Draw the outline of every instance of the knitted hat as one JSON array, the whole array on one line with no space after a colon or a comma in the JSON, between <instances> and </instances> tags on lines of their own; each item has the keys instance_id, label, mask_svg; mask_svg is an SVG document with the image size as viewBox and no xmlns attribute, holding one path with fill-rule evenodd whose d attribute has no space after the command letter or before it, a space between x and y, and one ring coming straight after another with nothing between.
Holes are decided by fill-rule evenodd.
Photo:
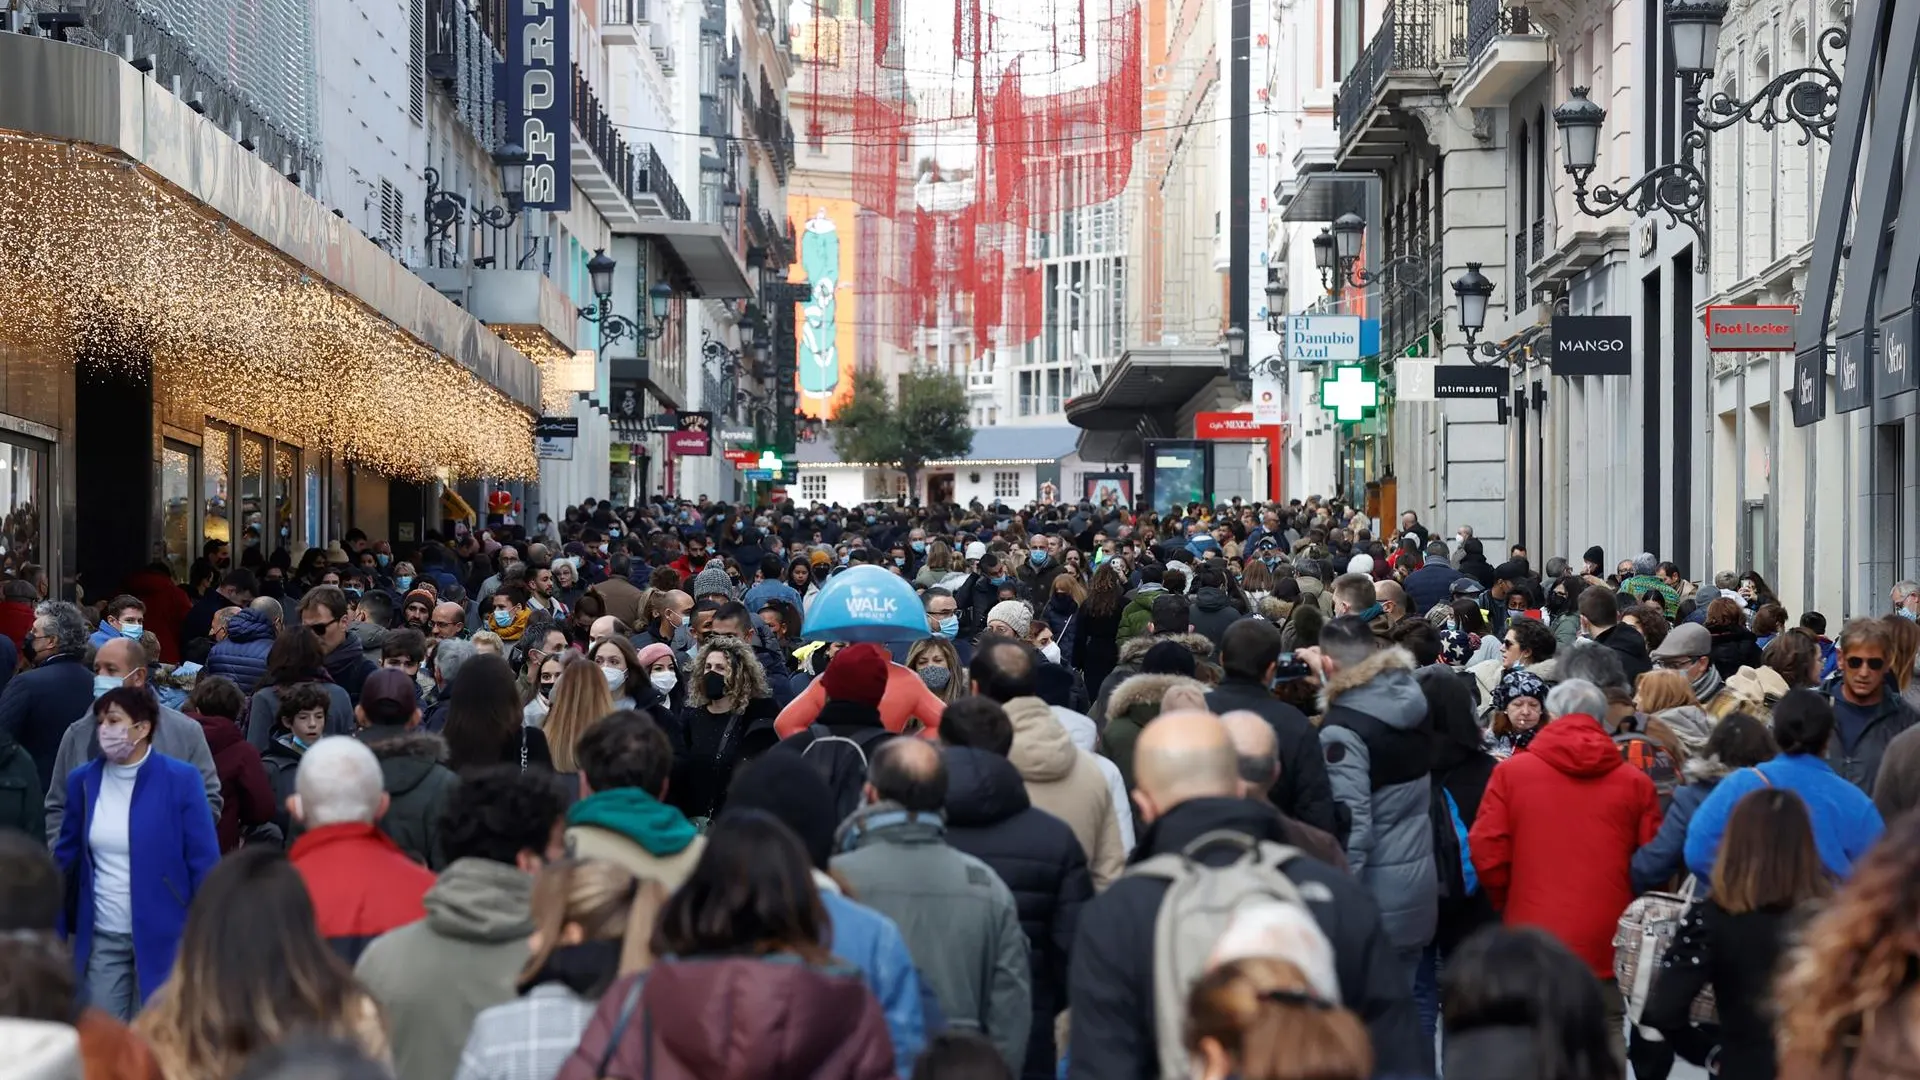
<instances>
[{"instance_id":1,"label":"knitted hat","mask_svg":"<svg viewBox=\"0 0 1920 1080\"><path fill-rule=\"evenodd\" d=\"M1147 674L1170 674L1194 677L1197 665L1192 651L1185 646L1173 641L1162 641L1151 647L1144 656L1140 670Z\"/></svg>"},{"instance_id":2,"label":"knitted hat","mask_svg":"<svg viewBox=\"0 0 1920 1080\"><path fill-rule=\"evenodd\" d=\"M1446 663L1454 667L1464 666L1472 655L1470 635L1466 632L1458 629L1442 629L1439 635L1442 645L1442 655Z\"/></svg>"},{"instance_id":3,"label":"knitted hat","mask_svg":"<svg viewBox=\"0 0 1920 1080\"><path fill-rule=\"evenodd\" d=\"M656 642L646 646L638 652L638 662L640 670L645 671L651 668L653 664L663 659L673 659L675 655L671 647L662 643Z\"/></svg>"},{"instance_id":4,"label":"knitted hat","mask_svg":"<svg viewBox=\"0 0 1920 1080\"><path fill-rule=\"evenodd\" d=\"M436 595L431 589L424 587L412 589L407 593L401 606L403 611L407 605L417 602L423 604L430 610L437 604Z\"/></svg>"},{"instance_id":5,"label":"knitted hat","mask_svg":"<svg viewBox=\"0 0 1920 1080\"><path fill-rule=\"evenodd\" d=\"M1009 600L997 603L988 611L988 622L997 621L1003 622L1011 628L1017 636L1023 639L1027 636L1031 628L1032 618L1032 609L1023 601Z\"/></svg>"},{"instance_id":6,"label":"knitted hat","mask_svg":"<svg viewBox=\"0 0 1920 1080\"><path fill-rule=\"evenodd\" d=\"M848 701L877 707L885 693L889 677L890 657L882 646L872 643L859 643L847 647L834 656L821 678L821 685L829 700Z\"/></svg>"},{"instance_id":7,"label":"knitted hat","mask_svg":"<svg viewBox=\"0 0 1920 1080\"><path fill-rule=\"evenodd\" d=\"M1523 669L1515 668L1504 672L1492 696L1492 702L1495 710L1505 710L1510 703L1522 697L1531 698L1543 704L1548 692L1547 684L1538 676Z\"/></svg>"},{"instance_id":8,"label":"knitted hat","mask_svg":"<svg viewBox=\"0 0 1920 1080\"><path fill-rule=\"evenodd\" d=\"M734 586L731 578L722 565L710 564L694 576L692 594L696 600L711 595L722 595L732 598L734 593Z\"/></svg>"},{"instance_id":9,"label":"knitted hat","mask_svg":"<svg viewBox=\"0 0 1920 1080\"><path fill-rule=\"evenodd\" d=\"M834 796L818 769L797 754L765 754L742 769L729 789L725 813L759 810L776 818L798 834L815 869L825 870L831 857L836 820Z\"/></svg>"},{"instance_id":10,"label":"knitted hat","mask_svg":"<svg viewBox=\"0 0 1920 1080\"><path fill-rule=\"evenodd\" d=\"M1364 553L1353 556L1347 566L1347 573L1358 573L1371 575L1374 569L1374 560L1370 555Z\"/></svg>"}]
</instances>

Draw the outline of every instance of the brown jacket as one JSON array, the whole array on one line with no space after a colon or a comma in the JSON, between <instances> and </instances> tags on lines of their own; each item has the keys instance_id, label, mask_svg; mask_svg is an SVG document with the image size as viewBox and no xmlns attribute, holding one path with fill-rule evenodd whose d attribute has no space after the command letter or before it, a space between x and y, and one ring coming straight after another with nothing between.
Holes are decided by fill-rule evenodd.
<instances>
[{"instance_id":1,"label":"brown jacket","mask_svg":"<svg viewBox=\"0 0 1920 1080\"><path fill-rule=\"evenodd\" d=\"M88 1007L81 1014L75 1026L79 1034L81 1052L86 1080L162 1080L161 1068L146 1041L127 1026L98 1008Z\"/></svg>"},{"instance_id":2,"label":"brown jacket","mask_svg":"<svg viewBox=\"0 0 1920 1080\"><path fill-rule=\"evenodd\" d=\"M587 591L599 597L605 605L606 614L613 616L634 631L642 627L642 607L647 593L624 578L611 577L607 580L593 585Z\"/></svg>"},{"instance_id":3,"label":"brown jacket","mask_svg":"<svg viewBox=\"0 0 1920 1080\"><path fill-rule=\"evenodd\" d=\"M557 1080L599 1080L604 1077L658 1080L891 1080L896 1074L892 1045L880 1006L856 969L842 965L816 966L787 955L761 958L734 956L683 959L656 964L649 972L620 979L604 994L574 1053L560 1070ZM606 1051L635 981L645 979L639 999L611 1055Z\"/></svg>"},{"instance_id":4,"label":"brown jacket","mask_svg":"<svg viewBox=\"0 0 1920 1080\"><path fill-rule=\"evenodd\" d=\"M1777 1080L1920 1080L1920 990L1909 989L1903 996L1884 1006L1870 1017L1858 1036L1847 1041L1845 1048L1820 1061L1788 1051L1781 1056Z\"/></svg>"}]
</instances>

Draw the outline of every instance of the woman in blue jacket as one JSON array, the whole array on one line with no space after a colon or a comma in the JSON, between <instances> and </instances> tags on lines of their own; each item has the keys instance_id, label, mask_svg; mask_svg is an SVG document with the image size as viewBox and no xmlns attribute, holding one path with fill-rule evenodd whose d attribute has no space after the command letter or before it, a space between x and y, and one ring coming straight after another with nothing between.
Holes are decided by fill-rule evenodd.
<instances>
[{"instance_id":1,"label":"woman in blue jacket","mask_svg":"<svg viewBox=\"0 0 1920 1080\"><path fill-rule=\"evenodd\" d=\"M1773 737L1762 722L1744 714L1733 714L1718 723L1707 740L1701 756L1687 760L1683 767L1685 782L1674 790L1657 835L1636 851L1631 862L1631 878L1636 894L1657 888L1685 871L1684 848L1693 817L1725 777L1743 769L1750 769L1774 758L1777 752ZM1697 883L1703 887L1709 879L1701 878Z\"/></svg>"},{"instance_id":2,"label":"woman in blue jacket","mask_svg":"<svg viewBox=\"0 0 1920 1080\"><path fill-rule=\"evenodd\" d=\"M62 929L72 944L77 975L87 986L93 1005L127 1022L170 974L192 898L221 855L201 776L194 766L156 752L151 743L159 717L157 703L143 689L114 688L95 700L93 711L99 755L65 778L68 808L53 853L70 885Z\"/></svg>"}]
</instances>

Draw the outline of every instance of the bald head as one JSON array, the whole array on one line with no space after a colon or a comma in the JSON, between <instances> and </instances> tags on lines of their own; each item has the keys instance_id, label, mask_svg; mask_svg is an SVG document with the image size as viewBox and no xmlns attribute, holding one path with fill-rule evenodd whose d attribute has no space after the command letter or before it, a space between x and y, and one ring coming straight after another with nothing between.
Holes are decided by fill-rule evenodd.
<instances>
[{"instance_id":1,"label":"bald head","mask_svg":"<svg viewBox=\"0 0 1920 1080\"><path fill-rule=\"evenodd\" d=\"M117 635L100 646L95 654L94 667L95 674L109 676L123 680L123 685L131 687L145 686L147 660L145 650L140 643Z\"/></svg>"},{"instance_id":2,"label":"bald head","mask_svg":"<svg viewBox=\"0 0 1920 1080\"><path fill-rule=\"evenodd\" d=\"M1207 712L1205 692L1198 684L1182 682L1169 687L1163 696L1161 706L1163 712Z\"/></svg>"},{"instance_id":3,"label":"bald head","mask_svg":"<svg viewBox=\"0 0 1920 1080\"><path fill-rule=\"evenodd\" d=\"M611 615L604 615L595 619L590 627L590 639L596 642L610 638L616 635L619 622L617 618Z\"/></svg>"},{"instance_id":4,"label":"bald head","mask_svg":"<svg viewBox=\"0 0 1920 1080\"><path fill-rule=\"evenodd\" d=\"M1149 723L1138 738L1135 749L1135 802L1149 823L1185 801L1202 798L1236 798L1239 793L1236 753L1227 729L1215 714L1197 711L1166 712Z\"/></svg>"},{"instance_id":5,"label":"bald head","mask_svg":"<svg viewBox=\"0 0 1920 1080\"><path fill-rule=\"evenodd\" d=\"M869 802L885 800L896 803L910 811L934 813L942 809L947 797L948 777L943 756L933 744L916 737L888 740L873 757L867 788Z\"/></svg>"},{"instance_id":6,"label":"bald head","mask_svg":"<svg viewBox=\"0 0 1920 1080\"><path fill-rule=\"evenodd\" d=\"M431 615L431 627L434 637L444 639L456 638L465 625L465 613L462 605L452 602L442 602L435 605Z\"/></svg>"},{"instance_id":7,"label":"bald head","mask_svg":"<svg viewBox=\"0 0 1920 1080\"><path fill-rule=\"evenodd\" d=\"M1390 619L1396 621L1406 615L1407 596L1400 584L1390 579L1375 583L1376 600L1385 607Z\"/></svg>"},{"instance_id":8,"label":"bald head","mask_svg":"<svg viewBox=\"0 0 1920 1080\"><path fill-rule=\"evenodd\" d=\"M1242 798L1262 798L1278 779L1279 769L1276 734L1271 724L1258 714L1247 710L1237 710L1221 716L1221 721L1226 728L1237 759L1237 768Z\"/></svg>"}]
</instances>

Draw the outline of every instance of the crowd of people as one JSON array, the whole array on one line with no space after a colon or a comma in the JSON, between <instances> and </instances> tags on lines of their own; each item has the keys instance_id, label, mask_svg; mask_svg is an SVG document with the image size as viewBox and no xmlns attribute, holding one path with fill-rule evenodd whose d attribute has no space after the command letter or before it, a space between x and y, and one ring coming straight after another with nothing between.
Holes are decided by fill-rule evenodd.
<instances>
[{"instance_id":1,"label":"crowd of people","mask_svg":"<svg viewBox=\"0 0 1920 1080\"><path fill-rule=\"evenodd\" d=\"M409 545L352 532L297 559L211 540L183 583L156 564L88 607L28 576L0 585L0 1076L183 1080L775 1080L1538 1078L1664 1080L1682 1059L1734 1080L1920 1076L1920 585L1900 582L1883 617L1791 613L1751 570L1696 584L1656 555L1532 559L1516 545L1496 565L1467 527L1438 537L1409 512L1387 522L1318 498L1282 505L956 507L588 503L521 524L456 522ZM811 631L840 574L859 570L918 597L925 628L859 644Z\"/></svg>"}]
</instances>

